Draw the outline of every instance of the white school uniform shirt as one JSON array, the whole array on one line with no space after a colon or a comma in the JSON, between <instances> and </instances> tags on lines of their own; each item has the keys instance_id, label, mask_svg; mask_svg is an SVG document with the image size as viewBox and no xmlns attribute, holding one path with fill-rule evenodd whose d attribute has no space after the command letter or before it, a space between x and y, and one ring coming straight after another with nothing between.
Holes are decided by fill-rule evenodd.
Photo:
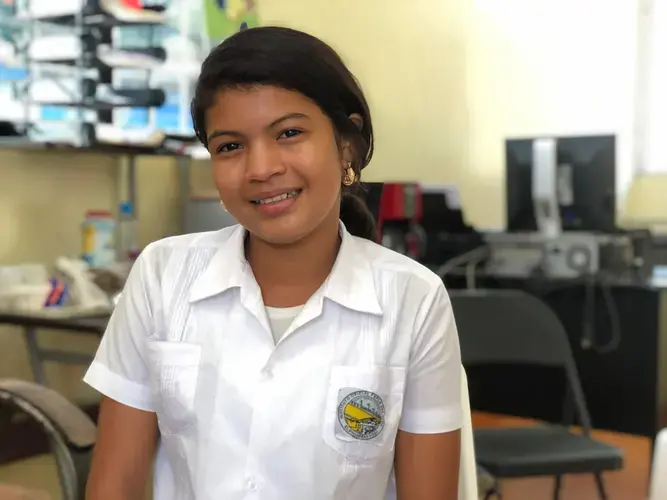
<instances>
[{"instance_id":1,"label":"white school uniform shirt","mask_svg":"<svg viewBox=\"0 0 667 500\"><path fill-rule=\"evenodd\" d=\"M103 394L127 406L157 413L160 437L154 475L154 498L158 500L379 500L396 498L393 471L394 445L398 430L426 434L452 431L461 428L459 343L450 300L439 277L413 260L371 242L351 235L340 225L342 241L332 273L275 342L258 285L244 256L245 229L236 225L219 231L173 237L150 244L136 261L85 381Z\"/></svg>"}]
</instances>

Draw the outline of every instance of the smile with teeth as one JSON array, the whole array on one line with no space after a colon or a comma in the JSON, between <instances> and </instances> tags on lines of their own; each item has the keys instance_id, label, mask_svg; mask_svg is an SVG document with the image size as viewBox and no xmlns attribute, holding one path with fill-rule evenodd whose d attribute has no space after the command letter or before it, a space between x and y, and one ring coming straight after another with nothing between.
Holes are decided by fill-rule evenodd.
<instances>
[{"instance_id":1,"label":"smile with teeth","mask_svg":"<svg viewBox=\"0 0 667 500\"><path fill-rule=\"evenodd\" d=\"M258 200L253 200L253 203L262 205L276 203L287 199L296 197L300 192L300 190L293 190L295 191L288 192L269 198Z\"/></svg>"}]
</instances>

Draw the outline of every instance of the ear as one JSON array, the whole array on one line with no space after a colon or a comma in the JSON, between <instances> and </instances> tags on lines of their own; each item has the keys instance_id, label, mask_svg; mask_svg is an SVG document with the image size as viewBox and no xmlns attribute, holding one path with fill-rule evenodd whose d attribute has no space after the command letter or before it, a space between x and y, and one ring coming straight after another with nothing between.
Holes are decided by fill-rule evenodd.
<instances>
[{"instance_id":1,"label":"ear","mask_svg":"<svg viewBox=\"0 0 667 500\"><path fill-rule=\"evenodd\" d=\"M363 127L363 119L360 114L356 113L354 113L349 116L350 120L354 123L357 128L361 131Z\"/></svg>"},{"instance_id":2,"label":"ear","mask_svg":"<svg viewBox=\"0 0 667 500\"><path fill-rule=\"evenodd\" d=\"M344 173L347 170L354 159L352 147L347 141L344 141L341 148L341 166ZM360 114L354 113L350 115L349 114L349 118L360 131L363 126L363 119Z\"/></svg>"},{"instance_id":3,"label":"ear","mask_svg":"<svg viewBox=\"0 0 667 500\"><path fill-rule=\"evenodd\" d=\"M342 153L340 156L341 167L344 174L350 166L353 160L353 156L352 151L350 147L345 144L342 149Z\"/></svg>"}]
</instances>

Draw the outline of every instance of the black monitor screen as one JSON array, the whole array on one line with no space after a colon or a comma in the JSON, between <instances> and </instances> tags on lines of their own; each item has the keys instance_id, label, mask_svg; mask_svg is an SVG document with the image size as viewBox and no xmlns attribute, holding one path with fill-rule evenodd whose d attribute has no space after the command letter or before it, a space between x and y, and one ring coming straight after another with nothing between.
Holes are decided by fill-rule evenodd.
<instances>
[{"instance_id":1,"label":"black monitor screen","mask_svg":"<svg viewBox=\"0 0 667 500\"><path fill-rule=\"evenodd\" d=\"M615 136L582 136L557 138L557 164L559 169L567 169L570 173L572 199L566 204L561 204L560 211L563 230L572 231L615 232L616 228L615 177ZM512 232L537 231L532 199L532 151L534 139L530 139L515 139L506 141L506 186L507 230Z\"/></svg>"}]
</instances>

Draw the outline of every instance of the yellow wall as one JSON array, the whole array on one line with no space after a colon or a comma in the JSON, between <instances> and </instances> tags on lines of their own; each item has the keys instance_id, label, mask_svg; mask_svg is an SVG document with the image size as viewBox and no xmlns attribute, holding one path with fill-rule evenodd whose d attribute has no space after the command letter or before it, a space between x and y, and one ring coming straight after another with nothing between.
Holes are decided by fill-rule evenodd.
<instances>
[{"instance_id":1,"label":"yellow wall","mask_svg":"<svg viewBox=\"0 0 667 500\"><path fill-rule=\"evenodd\" d=\"M364 177L368 180L413 180L442 183L451 182L461 185L464 208L471 223L483 227L503 226L503 140L508 136L563 133L615 132L619 135L619 171L630 172L632 144L631 138L636 24L636 2L625 0L297 0L259 0L260 12L265 24L283 24L306 30L327 40L341 53L368 93L377 132L377 155ZM0 263L34 260L51 261L59 254L79 251L79 223L86 208L113 208L117 199L118 161L96 156L0 152ZM139 210L143 242L169 234L179 226L177 175L173 160L151 159L142 161L139 168ZM15 329L0 329L0 376L28 376L25 350ZM77 382L83 370L54 368L49 371L56 388L78 396L82 385ZM65 341L91 351L95 344L73 336ZM640 199L655 188L642 186Z\"/></svg>"},{"instance_id":2,"label":"yellow wall","mask_svg":"<svg viewBox=\"0 0 667 500\"><path fill-rule=\"evenodd\" d=\"M409 0L264 0L259 3L262 20L268 24L286 24L312 32L333 44L359 78L370 99L377 132L377 155L365 176L366 180L418 180L426 182L455 182L461 185L464 206L470 222L483 227L504 226L504 180L503 139L519 135L613 132L619 134L619 171L630 172L635 46L638 7L635 2L624 0Z\"/></svg>"},{"instance_id":3,"label":"yellow wall","mask_svg":"<svg viewBox=\"0 0 667 500\"><path fill-rule=\"evenodd\" d=\"M84 154L68 155L62 153L1 151L0 156L0 265L24 262L42 262L50 264L60 255L76 255L80 252L81 242L79 225L87 209L115 209L117 202L124 192L124 171L118 158ZM159 158L140 158L137 163L138 211L141 221L140 237L143 243L177 232L179 227L179 195L177 171L174 160ZM0 377L31 378L25 347L20 329L0 325ZM53 387L76 399L87 399L94 396L79 382L85 368L48 365L47 376ZM40 332L40 341L45 347L63 347L93 354L98 340L89 336L65 334L57 332Z\"/></svg>"}]
</instances>

